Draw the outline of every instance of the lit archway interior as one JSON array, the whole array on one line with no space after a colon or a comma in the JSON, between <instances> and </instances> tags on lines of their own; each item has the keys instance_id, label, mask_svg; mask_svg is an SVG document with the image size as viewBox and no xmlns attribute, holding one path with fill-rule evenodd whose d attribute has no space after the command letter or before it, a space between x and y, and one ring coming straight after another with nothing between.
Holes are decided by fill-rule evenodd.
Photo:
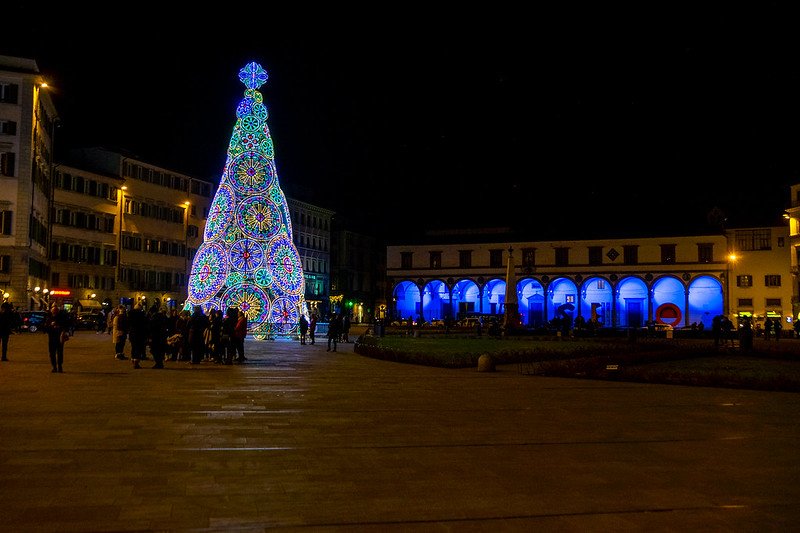
<instances>
[{"instance_id":1,"label":"lit archway interior","mask_svg":"<svg viewBox=\"0 0 800 533\"><path fill-rule=\"evenodd\" d=\"M544 289L540 282L534 279L527 278L521 280L518 284L518 289L520 293L518 300L519 311L523 325L528 327L537 328L543 327L545 322L544 311Z\"/></svg>"},{"instance_id":2,"label":"lit archway interior","mask_svg":"<svg viewBox=\"0 0 800 533\"><path fill-rule=\"evenodd\" d=\"M632 327L637 328L645 325L650 315L648 296L648 289L646 284L641 278L633 277L627 277L620 281L618 288L618 317L620 327Z\"/></svg>"},{"instance_id":3,"label":"lit archway interior","mask_svg":"<svg viewBox=\"0 0 800 533\"><path fill-rule=\"evenodd\" d=\"M685 300L685 289L683 283L675 277L668 276L659 279L654 283L652 291L653 295L653 306L656 311L662 304L671 304L677 307L681 317L686 317ZM675 327L682 327L684 323L683 319L675 323L669 323Z\"/></svg>"},{"instance_id":4,"label":"lit archway interior","mask_svg":"<svg viewBox=\"0 0 800 533\"><path fill-rule=\"evenodd\" d=\"M413 320L416 320L419 314L420 300L420 292L416 284L410 281L403 281L396 286L393 294L393 298L395 306L395 318L405 318L412 317Z\"/></svg>"},{"instance_id":5,"label":"lit archway interior","mask_svg":"<svg viewBox=\"0 0 800 533\"><path fill-rule=\"evenodd\" d=\"M689 301L688 324L696 323L698 324L702 323L704 328L711 328L713 317L723 313L723 289L720 281L710 276L699 276L693 280L689 285Z\"/></svg>"},{"instance_id":6,"label":"lit archway interior","mask_svg":"<svg viewBox=\"0 0 800 533\"><path fill-rule=\"evenodd\" d=\"M610 325L613 296L611 285L608 281L600 277L590 277L584 281L581 290L581 315L587 322L593 318L597 319L597 324L602 327Z\"/></svg>"}]
</instances>

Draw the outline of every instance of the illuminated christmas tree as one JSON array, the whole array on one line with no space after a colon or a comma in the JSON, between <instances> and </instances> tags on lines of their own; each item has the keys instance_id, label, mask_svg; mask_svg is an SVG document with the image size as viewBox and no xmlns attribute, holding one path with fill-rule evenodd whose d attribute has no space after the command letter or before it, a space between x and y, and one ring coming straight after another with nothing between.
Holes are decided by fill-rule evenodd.
<instances>
[{"instance_id":1,"label":"illuminated christmas tree","mask_svg":"<svg viewBox=\"0 0 800 533\"><path fill-rule=\"evenodd\" d=\"M268 113L259 89L268 79L267 72L254 61L240 70L239 77L246 89L236 111L236 122L228 147L226 164L206 222L203 242L195 255L189 277L187 309L199 304L207 314L212 309L239 308L248 316L248 331L261 340L275 334L291 333L296 329L300 314L307 314L304 292L304 277L300 258L292 238L291 222L285 197L280 187L274 157L274 148L267 122Z\"/></svg>"}]
</instances>

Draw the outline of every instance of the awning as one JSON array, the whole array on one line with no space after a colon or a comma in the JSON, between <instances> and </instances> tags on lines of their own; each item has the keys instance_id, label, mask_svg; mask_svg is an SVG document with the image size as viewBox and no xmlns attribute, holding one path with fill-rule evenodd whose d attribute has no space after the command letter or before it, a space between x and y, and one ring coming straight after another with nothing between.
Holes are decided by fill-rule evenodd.
<instances>
[{"instance_id":1,"label":"awning","mask_svg":"<svg viewBox=\"0 0 800 533\"><path fill-rule=\"evenodd\" d=\"M78 300L79 305L84 309L101 309L102 307L101 303L96 300L90 299L84 299L82 300Z\"/></svg>"}]
</instances>

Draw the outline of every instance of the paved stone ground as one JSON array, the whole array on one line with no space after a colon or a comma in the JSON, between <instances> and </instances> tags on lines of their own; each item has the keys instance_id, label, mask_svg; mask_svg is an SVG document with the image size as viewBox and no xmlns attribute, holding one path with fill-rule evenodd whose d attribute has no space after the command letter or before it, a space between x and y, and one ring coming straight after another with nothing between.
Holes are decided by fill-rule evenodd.
<instances>
[{"instance_id":1,"label":"paved stone ground","mask_svg":"<svg viewBox=\"0 0 800 533\"><path fill-rule=\"evenodd\" d=\"M50 374L44 334L12 335L9 362L0 363L0 531L265 531L786 531L799 529L800 503L800 394L575 380L521 375L513 365L491 373L431 368L374 360L354 354L350 343L335 353L289 341L246 341L246 365L168 363L165 370L133 369L129 361L115 361L109 336L80 331L66 346L65 374Z\"/></svg>"}]
</instances>

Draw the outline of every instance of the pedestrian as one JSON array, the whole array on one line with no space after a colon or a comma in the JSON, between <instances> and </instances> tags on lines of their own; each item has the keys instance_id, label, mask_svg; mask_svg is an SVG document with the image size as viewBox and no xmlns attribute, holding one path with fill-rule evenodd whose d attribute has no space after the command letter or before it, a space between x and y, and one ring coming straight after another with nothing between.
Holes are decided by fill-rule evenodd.
<instances>
[{"instance_id":1,"label":"pedestrian","mask_svg":"<svg viewBox=\"0 0 800 533\"><path fill-rule=\"evenodd\" d=\"M722 341L723 345L733 345L734 341L732 332L733 330L733 324L731 320L727 316L723 316L721 323L722 337Z\"/></svg>"},{"instance_id":2,"label":"pedestrian","mask_svg":"<svg viewBox=\"0 0 800 533\"><path fill-rule=\"evenodd\" d=\"M238 315L232 339L237 356L235 361L238 363L242 363L247 360L244 354L244 342L247 334L248 322L247 317L244 311L238 309Z\"/></svg>"},{"instance_id":3,"label":"pedestrian","mask_svg":"<svg viewBox=\"0 0 800 533\"><path fill-rule=\"evenodd\" d=\"M210 339L209 354L214 363L220 364L225 353L222 346L221 337L222 324L223 322L222 311L214 308L210 313Z\"/></svg>"},{"instance_id":4,"label":"pedestrian","mask_svg":"<svg viewBox=\"0 0 800 533\"><path fill-rule=\"evenodd\" d=\"M712 333L714 341L714 346L719 346L721 337L722 329L722 315L715 315L712 320Z\"/></svg>"},{"instance_id":5,"label":"pedestrian","mask_svg":"<svg viewBox=\"0 0 800 533\"><path fill-rule=\"evenodd\" d=\"M137 303L128 315L128 335L131 345L131 359L133 364L133 368L137 369L141 368L140 361L147 359L146 352L147 341L149 334L149 325L147 317L141 303Z\"/></svg>"},{"instance_id":6,"label":"pedestrian","mask_svg":"<svg viewBox=\"0 0 800 533\"><path fill-rule=\"evenodd\" d=\"M150 351L154 361L153 369L164 369L164 364L165 354L167 346L166 342L168 327L168 319L164 310L160 308L149 317L149 335Z\"/></svg>"},{"instance_id":7,"label":"pedestrian","mask_svg":"<svg viewBox=\"0 0 800 533\"><path fill-rule=\"evenodd\" d=\"M315 335L317 324L317 317L316 313L312 313L311 318L309 324L309 330L310 344L313 345L315 344Z\"/></svg>"},{"instance_id":8,"label":"pedestrian","mask_svg":"<svg viewBox=\"0 0 800 533\"><path fill-rule=\"evenodd\" d=\"M234 307L229 307L226 311L226 315L222 322L221 329L221 336L222 352L224 359L224 363L231 366L236 349L233 339L235 334L236 323L238 322L238 309Z\"/></svg>"},{"instance_id":9,"label":"pedestrian","mask_svg":"<svg viewBox=\"0 0 800 533\"><path fill-rule=\"evenodd\" d=\"M121 304L117 309L113 319L112 328L112 342L114 343L116 360L124 360L128 358L124 354L124 350L127 339L128 331L128 320L126 308Z\"/></svg>"},{"instance_id":10,"label":"pedestrian","mask_svg":"<svg viewBox=\"0 0 800 533\"><path fill-rule=\"evenodd\" d=\"M178 342L178 357L180 361L191 361L189 340L190 330L190 321L191 317L188 310L182 310L179 314L176 323L176 329L175 333L180 335Z\"/></svg>"},{"instance_id":11,"label":"pedestrian","mask_svg":"<svg viewBox=\"0 0 800 533\"><path fill-rule=\"evenodd\" d=\"M15 324L15 319L13 306L7 302L3 302L0 306L0 343L2 343L2 356L0 357L0 361L8 361L7 354L9 339L10 335Z\"/></svg>"},{"instance_id":12,"label":"pedestrian","mask_svg":"<svg viewBox=\"0 0 800 533\"><path fill-rule=\"evenodd\" d=\"M191 364L201 364L205 353L205 331L210 325L210 321L208 317L203 311L201 306L195 305L191 316L189 320L189 338L190 358Z\"/></svg>"},{"instance_id":13,"label":"pedestrian","mask_svg":"<svg viewBox=\"0 0 800 533\"><path fill-rule=\"evenodd\" d=\"M765 340L769 340L772 333L773 327L773 322L771 318L767 317L764 324L764 336Z\"/></svg>"},{"instance_id":14,"label":"pedestrian","mask_svg":"<svg viewBox=\"0 0 800 533\"><path fill-rule=\"evenodd\" d=\"M300 344L305 346L306 342L306 338L308 330L309 325L308 321L305 316L301 313L298 326L300 338Z\"/></svg>"},{"instance_id":15,"label":"pedestrian","mask_svg":"<svg viewBox=\"0 0 800 533\"><path fill-rule=\"evenodd\" d=\"M45 330L48 336L48 351L53 373L63 373L64 344L69 338L69 327L70 321L68 313L60 308L57 304L53 304L50 311L50 315L44 324Z\"/></svg>"},{"instance_id":16,"label":"pedestrian","mask_svg":"<svg viewBox=\"0 0 800 533\"><path fill-rule=\"evenodd\" d=\"M344 313L342 320L342 327L341 334L342 342L349 343L349 333L351 325L351 321L349 313Z\"/></svg>"},{"instance_id":17,"label":"pedestrian","mask_svg":"<svg viewBox=\"0 0 800 533\"><path fill-rule=\"evenodd\" d=\"M800 338L800 316L798 316L798 318L794 320L793 325L793 329L797 338Z\"/></svg>"},{"instance_id":18,"label":"pedestrian","mask_svg":"<svg viewBox=\"0 0 800 533\"><path fill-rule=\"evenodd\" d=\"M773 329L775 336L776 341L779 341L782 333L782 328L781 317L777 318L773 321Z\"/></svg>"},{"instance_id":19,"label":"pedestrian","mask_svg":"<svg viewBox=\"0 0 800 533\"><path fill-rule=\"evenodd\" d=\"M328 328L327 341L327 351L337 351L337 343L339 336L341 333L341 327L342 323L341 318L338 314L334 314L329 322Z\"/></svg>"}]
</instances>

